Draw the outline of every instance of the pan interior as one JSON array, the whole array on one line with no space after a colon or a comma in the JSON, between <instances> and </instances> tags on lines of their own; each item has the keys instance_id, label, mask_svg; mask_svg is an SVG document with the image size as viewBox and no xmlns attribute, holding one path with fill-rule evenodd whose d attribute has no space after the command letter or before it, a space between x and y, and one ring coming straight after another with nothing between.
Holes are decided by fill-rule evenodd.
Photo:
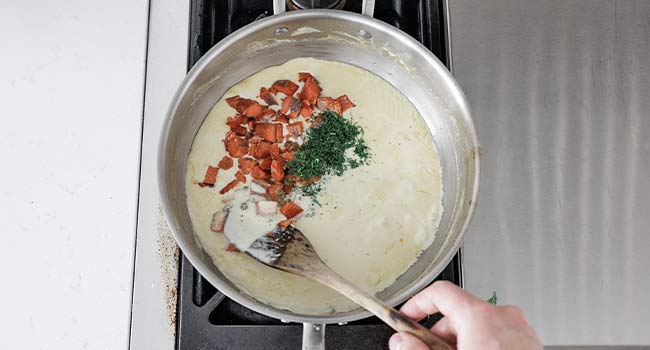
<instances>
[{"instance_id":1,"label":"pan interior","mask_svg":"<svg viewBox=\"0 0 650 350\"><path fill-rule=\"evenodd\" d=\"M458 249L463 232L471 212L477 177L475 137L463 95L443 65L424 48L404 34L380 22L358 15L336 11L314 10L276 16L257 22L235 33L213 48L197 63L181 86L170 110L161 145L159 170L161 194L170 225L181 248L201 274L227 295L247 307L274 317L291 321L316 323L349 321L367 316L367 312L360 309L337 314L317 316L296 314L268 306L242 293L228 281L202 249L194 236L186 204L184 185L186 162L194 137L210 109L230 87L254 73L297 57L311 57L342 62L358 66L383 78L406 96L419 112L431 132L440 157L444 192L443 205L444 209L436 238L432 244L420 257L394 284L376 296L394 306L429 283L440 273Z\"/></svg>"}]
</instances>

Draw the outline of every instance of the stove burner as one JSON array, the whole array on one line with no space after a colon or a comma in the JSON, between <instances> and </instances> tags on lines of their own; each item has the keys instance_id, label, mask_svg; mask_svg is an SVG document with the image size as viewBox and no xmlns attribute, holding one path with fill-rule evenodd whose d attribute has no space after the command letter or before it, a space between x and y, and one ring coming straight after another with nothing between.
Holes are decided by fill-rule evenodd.
<instances>
[{"instance_id":1,"label":"stove burner","mask_svg":"<svg viewBox=\"0 0 650 350\"><path fill-rule=\"evenodd\" d=\"M287 3L288 7L292 10L309 9L340 9L345 6L346 0L288 0Z\"/></svg>"}]
</instances>

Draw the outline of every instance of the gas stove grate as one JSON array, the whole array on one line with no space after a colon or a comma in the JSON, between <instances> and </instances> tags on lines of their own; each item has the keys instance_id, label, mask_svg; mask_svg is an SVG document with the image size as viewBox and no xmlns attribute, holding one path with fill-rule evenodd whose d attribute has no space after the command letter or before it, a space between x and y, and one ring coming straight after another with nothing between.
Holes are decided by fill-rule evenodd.
<instances>
[{"instance_id":1,"label":"gas stove grate","mask_svg":"<svg viewBox=\"0 0 650 350\"><path fill-rule=\"evenodd\" d=\"M178 292L176 349L181 350L208 349L253 350L271 349L280 350L301 349L302 325L285 323L250 310L227 298L196 271L181 253ZM190 16L190 42L188 62L190 68L213 46L227 35L253 21L272 14L272 1L230 0L192 0ZM374 17L397 27L410 34L434 53L443 63L447 63L443 14L442 10L443 0L400 1L396 0L383 1L377 0L375 8ZM326 343L329 348L350 350L377 349L385 348L392 331L377 318L372 317L342 325L329 325L326 332ZM461 284L461 255L458 253L437 279L446 280ZM343 9L359 13L361 9L361 0L347 0ZM424 324L430 326L436 321L436 316L424 320Z\"/></svg>"}]
</instances>

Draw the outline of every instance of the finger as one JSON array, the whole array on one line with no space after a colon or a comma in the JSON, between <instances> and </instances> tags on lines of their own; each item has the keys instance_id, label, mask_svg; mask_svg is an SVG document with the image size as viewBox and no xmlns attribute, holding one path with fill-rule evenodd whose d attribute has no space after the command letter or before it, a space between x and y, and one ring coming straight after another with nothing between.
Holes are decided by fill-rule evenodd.
<instances>
[{"instance_id":1,"label":"finger","mask_svg":"<svg viewBox=\"0 0 650 350\"><path fill-rule=\"evenodd\" d=\"M444 317L434 324L434 325L431 329L432 332L442 338L446 341L451 344L456 344L457 340L457 335L456 331L450 321L448 317Z\"/></svg>"},{"instance_id":2,"label":"finger","mask_svg":"<svg viewBox=\"0 0 650 350\"><path fill-rule=\"evenodd\" d=\"M522 321L526 321L526 320L522 311L518 307L511 305L504 305L502 306L497 306L498 309L502 311L506 314L510 316L513 320Z\"/></svg>"},{"instance_id":3,"label":"finger","mask_svg":"<svg viewBox=\"0 0 650 350\"><path fill-rule=\"evenodd\" d=\"M389 350L429 350L428 346L417 338L405 332L401 332L393 334L389 341Z\"/></svg>"},{"instance_id":4,"label":"finger","mask_svg":"<svg viewBox=\"0 0 650 350\"><path fill-rule=\"evenodd\" d=\"M451 321L455 323L457 318L465 316L470 305L481 301L457 286L447 281L437 281L416 295L403 305L400 311L403 315L415 320L420 320L428 315L440 312L447 316Z\"/></svg>"},{"instance_id":5,"label":"finger","mask_svg":"<svg viewBox=\"0 0 650 350\"><path fill-rule=\"evenodd\" d=\"M403 340L401 335L398 333L394 333L389 340L389 349L392 350L398 350L399 345L401 344Z\"/></svg>"}]
</instances>

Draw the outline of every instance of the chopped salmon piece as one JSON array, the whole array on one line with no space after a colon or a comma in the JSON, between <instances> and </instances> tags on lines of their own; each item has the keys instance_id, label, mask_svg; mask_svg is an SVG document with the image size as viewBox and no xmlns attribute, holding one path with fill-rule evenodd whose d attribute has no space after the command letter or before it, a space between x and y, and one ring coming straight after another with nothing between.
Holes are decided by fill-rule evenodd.
<instances>
[{"instance_id":1,"label":"chopped salmon piece","mask_svg":"<svg viewBox=\"0 0 650 350\"><path fill-rule=\"evenodd\" d=\"M255 203L256 207L256 214L260 216L266 216L273 215L277 213L278 205L278 203L274 201L268 201L264 200L266 201L258 201Z\"/></svg>"},{"instance_id":2,"label":"chopped salmon piece","mask_svg":"<svg viewBox=\"0 0 650 350\"><path fill-rule=\"evenodd\" d=\"M274 116L275 116L276 112L272 109L268 108L267 109L263 111L259 118L262 119L268 119Z\"/></svg>"},{"instance_id":3,"label":"chopped salmon piece","mask_svg":"<svg viewBox=\"0 0 650 350\"><path fill-rule=\"evenodd\" d=\"M287 97L283 102L282 107L280 111L281 113L286 115L290 119L296 119L299 114L301 110L301 102L299 99L292 97Z\"/></svg>"},{"instance_id":4,"label":"chopped salmon piece","mask_svg":"<svg viewBox=\"0 0 650 350\"><path fill-rule=\"evenodd\" d=\"M237 109L238 106L242 99L239 95L235 95L237 96L234 96L227 98L226 99L227 104L232 108Z\"/></svg>"},{"instance_id":5,"label":"chopped salmon piece","mask_svg":"<svg viewBox=\"0 0 650 350\"><path fill-rule=\"evenodd\" d=\"M249 140L249 142L251 145L254 144L261 142L263 142L263 138L259 136L251 136Z\"/></svg>"},{"instance_id":6,"label":"chopped salmon piece","mask_svg":"<svg viewBox=\"0 0 650 350\"><path fill-rule=\"evenodd\" d=\"M341 112L341 106L339 102L339 101L330 97L322 97L318 99L317 103L317 107L322 110L328 110L333 111L340 114Z\"/></svg>"},{"instance_id":7,"label":"chopped salmon piece","mask_svg":"<svg viewBox=\"0 0 650 350\"><path fill-rule=\"evenodd\" d=\"M355 107L356 105L350 101L347 95L342 95L336 98L336 100L340 106L340 112L342 113L351 108Z\"/></svg>"},{"instance_id":8,"label":"chopped salmon piece","mask_svg":"<svg viewBox=\"0 0 650 350\"><path fill-rule=\"evenodd\" d=\"M276 125L275 131L276 133L276 138L279 143L283 138L283 128L281 124L273 124Z\"/></svg>"},{"instance_id":9,"label":"chopped salmon piece","mask_svg":"<svg viewBox=\"0 0 650 350\"><path fill-rule=\"evenodd\" d=\"M237 179L234 180L230 182L219 191L219 193L223 195L233 189L240 181Z\"/></svg>"},{"instance_id":10,"label":"chopped salmon piece","mask_svg":"<svg viewBox=\"0 0 650 350\"><path fill-rule=\"evenodd\" d=\"M282 181L285 175L284 172L284 160L281 161L275 160L272 161L271 170L271 175L274 180L278 182Z\"/></svg>"},{"instance_id":11,"label":"chopped salmon piece","mask_svg":"<svg viewBox=\"0 0 650 350\"><path fill-rule=\"evenodd\" d=\"M255 165L251 171L251 175L253 179L260 180L270 180L271 176L270 172L263 170L259 165Z\"/></svg>"},{"instance_id":12,"label":"chopped salmon piece","mask_svg":"<svg viewBox=\"0 0 650 350\"><path fill-rule=\"evenodd\" d=\"M249 129L249 130L253 131L255 128L256 123L254 119L249 119L247 123L247 125Z\"/></svg>"},{"instance_id":13,"label":"chopped salmon piece","mask_svg":"<svg viewBox=\"0 0 650 350\"><path fill-rule=\"evenodd\" d=\"M307 72L299 72L298 75L298 79L300 82L304 82L305 81L308 79L314 79L318 84L318 82L315 77L311 74Z\"/></svg>"},{"instance_id":14,"label":"chopped salmon piece","mask_svg":"<svg viewBox=\"0 0 650 350\"><path fill-rule=\"evenodd\" d=\"M234 126L236 127L231 127L231 131L232 131L237 135L241 136L245 136L246 135L248 131L246 127L242 126Z\"/></svg>"},{"instance_id":15,"label":"chopped salmon piece","mask_svg":"<svg viewBox=\"0 0 650 350\"><path fill-rule=\"evenodd\" d=\"M279 160L282 159L280 153L280 149L278 144L272 144L270 148L270 154L271 158L275 160Z\"/></svg>"},{"instance_id":16,"label":"chopped salmon piece","mask_svg":"<svg viewBox=\"0 0 650 350\"><path fill-rule=\"evenodd\" d=\"M238 250L237 248L234 244L230 243L229 244L226 249L226 251L231 252L239 252L239 248Z\"/></svg>"},{"instance_id":17,"label":"chopped salmon piece","mask_svg":"<svg viewBox=\"0 0 650 350\"><path fill-rule=\"evenodd\" d=\"M266 102L268 106L272 105L276 105L278 103L277 102L274 96L272 95L271 94L267 88L263 87L260 90L260 98Z\"/></svg>"},{"instance_id":18,"label":"chopped salmon piece","mask_svg":"<svg viewBox=\"0 0 650 350\"><path fill-rule=\"evenodd\" d=\"M257 165L257 163L254 159L250 158L241 158L239 159L238 160L238 168L245 174L250 174L253 168L253 167Z\"/></svg>"},{"instance_id":19,"label":"chopped salmon piece","mask_svg":"<svg viewBox=\"0 0 650 350\"><path fill-rule=\"evenodd\" d=\"M298 122L291 123L287 125L288 133L296 137L302 135L303 131L304 131L302 122L298 121Z\"/></svg>"},{"instance_id":20,"label":"chopped salmon piece","mask_svg":"<svg viewBox=\"0 0 650 350\"><path fill-rule=\"evenodd\" d=\"M260 181L256 180L253 180L250 186L250 190L251 194L265 195L266 193L266 189L269 185L265 182Z\"/></svg>"},{"instance_id":21,"label":"chopped salmon piece","mask_svg":"<svg viewBox=\"0 0 650 350\"><path fill-rule=\"evenodd\" d=\"M283 190L285 194L285 195L289 195L292 191L293 189L293 185L289 184L284 184L283 186Z\"/></svg>"},{"instance_id":22,"label":"chopped salmon piece","mask_svg":"<svg viewBox=\"0 0 650 350\"><path fill-rule=\"evenodd\" d=\"M234 163L233 159L227 156L225 156L219 161L218 166L218 167L224 170L227 170L231 168L234 164Z\"/></svg>"},{"instance_id":23,"label":"chopped salmon piece","mask_svg":"<svg viewBox=\"0 0 650 350\"><path fill-rule=\"evenodd\" d=\"M304 85L299 95L300 100L306 100L311 105L315 104L322 89L321 89L316 80L313 76L309 75L310 76L306 77L305 76Z\"/></svg>"},{"instance_id":24,"label":"chopped salmon piece","mask_svg":"<svg viewBox=\"0 0 650 350\"><path fill-rule=\"evenodd\" d=\"M293 220L291 219L286 219L288 220L283 220L278 223L277 226L282 227L280 228L285 228L293 224Z\"/></svg>"},{"instance_id":25,"label":"chopped salmon piece","mask_svg":"<svg viewBox=\"0 0 650 350\"><path fill-rule=\"evenodd\" d=\"M291 201L287 203L280 209L280 211L283 215L289 219L293 218L302 212L303 210L302 208L292 201Z\"/></svg>"},{"instance_id":26,"label":"chopped salmon piece","mask_svg":"<svg viewBox=\"0 0 650 350\"><path fill-rule=\"evenodd\" d=\"M299 112L301 109L302 104L300 100L294 97L291 97L291 101L289 110L290 114L294 113L295 112Z\"/></svg>"},{"instance_id":27,"label":"chopped salmon piece","mask_svg":"<svg viewBox=\"0 0 650 350\"><path fill-rule=\"evenodd\" d=\"M279 155L286 161L290 161L294 159L295 157L295 152L293 151L285 151L287 152L283 152Z\"/></svg>"},{"instance_id":28,"label":"chopped salmon piece","mask_svg":"<svg viewBox=\"0 0 650 350\"><path fill-rule=\"evenodd\" d=\"M319 98L318 98L316 106L320 109L323 110L327 109L332 103L336 102L337 101L333 98L329 97L321 97Z\"/></svg>"},{"instance_id":29,"label":"chopped salmon piece","mask_svg":"<svg viewBox=\"0 0 650 350\"><path fill-rule=\"evenodd\" d=\"M230 126L231 127L235 127L244 124L246 121L246 117L240 114L239 114L234 117L228 117L227 120L226 124Z\"/></svg>"},{"instance_id":30,"label":"chopped salmon piece","mask_svg":"<svg viewBox=\"0 0 650 350\"><path fill-rule=\"evenodd\" d=\"M283 114L279 114L274 120L275 122L282 123L288 123L289 120L288 120L287 116Z\"/></svg>"},{"instance_id":31,"label":"chopped salmon piece","mask_svg":"<svg viewBox=\"0 0 650 350\"><path fill-rule=\"evenodd\" d=\"M271 142L276 142L281 140L282 134L283 129L281 124L277 123L257 123L256 126L254 135L262 137L265 140Z\"/></svg>"},{"instance_id":32,"label":"chopped salmon piece","mask_svg":"<svg viewBox=\"0 0 650 350\"><path fill-rule=\"evenodd\" d=\"M210 229L214 232L223 232L228 213L227 211L220 211L214 213L212 219Z\"/></svg>"},{"instance_id":33,"label":"chopped salmon piece","mask_svg":"<svg viewBox=\"0 0 650 350\"><path fill-rule=\"evenodd\" d=\"M243 156L247 154L249 150L246 139L241 137L237 137L234 133L226 136L225 147L227 151L231 157L238 158Z\"/></svg>"},{"instance_id":34,"label":"chopped salmon piece","mask_svg":"<svg viewBox=\"0 0 650 350\"><path fill-rule=\"evenodd\" d=\"M244 112L250 105L255 104L259 105L260 104L255 101L250 99L243 98L237 95L229 98L226 98L226 101L230 107L234 108L238 113L243 114L244 114Z\"/></svg>"},{"instance_id":35,"label":"chopped salmon piece","mask_svg":"<svg viewBox=\"0 0 650 350\"><path fill-rule=\"evenodd\" d=\"M216 179L219 168L217 167L208 166L205 173L203 181L198 185L201 187L213 187L216 181Z\"/></svg>"},{"instance_id":36,"label":"chopped salmon piece","mask_svg":"<svg viewBox=\"0 0 650 350\"><path fill-rule=\"evenodd\" d=\"M277 183L267 187L266 192L271 200L278 201L278 194L282 187L282 185Z\"/></svg>"},{"instance_id":37,"label":"chopped salmon piece","mask_svg":"<svg viewBox=\"0 0 650 350\"><path fill-rule=\"evenodd\" d=\"M281 92L288 96L291 96L298 90L299 86L293 82L289 80L279 80L275 82L274 82L269 90L272 93L276 94L277 92Z\"/></svg>"},{"instance_id":38,"label":"chopped salmon piece","mask_svg":"<svg viewBox=\"0 0 650 350\"><path fill-rule=\"evenodd\" d=\"M292 97L290 96L286 96L282 102L281 107L279 110L280 113L286 115L289 111L291 107Z\"/></svg>"},{"instance_id":39,"label":"chopped salmon piece","mask_svg":"<svg viewBox=\"0 0 650 350\"><path fill-rule=\"evenodd\" d=\"M308 117L312 115L313 113L313 109L306 99L305 101L302 102L301 108L299 114L304 117Z\"/></svg>"},{"instance_id":40,"label":"chopped salmon piece","mask_svg":"<svg viewBox=\"0 0 650 350\"><path fill-rule=\"evenodd\" d=\"M270 172L272 165L272 158L267 158L261 161L263 162L260 163L260 167L265 170L269 170Z\"/></svg>"},{"instance_id":41,"label":"chopped salmon piece","mask_svg":"<svg viewBox=\"0 0 650 350\"><path fill-rule=\"evenodd\" d=\"M249 140L249 147L253 148L252 147L252 146L257 144L264 141L263 140L261 137L257 136L252 136Z\"/></svg>"},{"instance_id":42,"label":"chopped salmon piece","mask_svg":"<svg viewBox=\"0 0 650 350\"><path fill-rule=\"evenodd\" d=\"M242 171L240 170L238 170L235 175L236 179L240 181L242 183L246 183L246 177Z\"/></svg>"},{"instance_id":43,"label":"chopped salmon piece","mask_svg":"<svg viewBox=\"0 0 650 350\"><path fill-rule=\"evenodd\" d=\"M237 147L242 146L248 146L247 141L245 138L239 136L235 133L233 131L229 130L226 134L224 139L224 143L228 143L233 141L237 141L238 142Z\"/></svg>"},{"instance_id":44,"label":"chopped salmon piece","mask_svg":"<svg viewBox=\"0 0 650 350\"><path fill-rule=\"evenodd\" d=\"M262 141L258 142L254 142L256 143L251 142L250 151L250 153L253 158L260 159L268 158L270 154L271 143L265 141Z\"/></svg>"},{"instance_id":45,"label":"chopped salmon piece","mask_svg":"<svg viewBox=\"0 0 650 350\"><path fill-rule=\"evenodd\" d=\"M243 112L244 115L248 117L259 117L262 115L263 109L261 105L257 102L256 101L252 101L245 109Z\"/></svg>"}]
</instances>

